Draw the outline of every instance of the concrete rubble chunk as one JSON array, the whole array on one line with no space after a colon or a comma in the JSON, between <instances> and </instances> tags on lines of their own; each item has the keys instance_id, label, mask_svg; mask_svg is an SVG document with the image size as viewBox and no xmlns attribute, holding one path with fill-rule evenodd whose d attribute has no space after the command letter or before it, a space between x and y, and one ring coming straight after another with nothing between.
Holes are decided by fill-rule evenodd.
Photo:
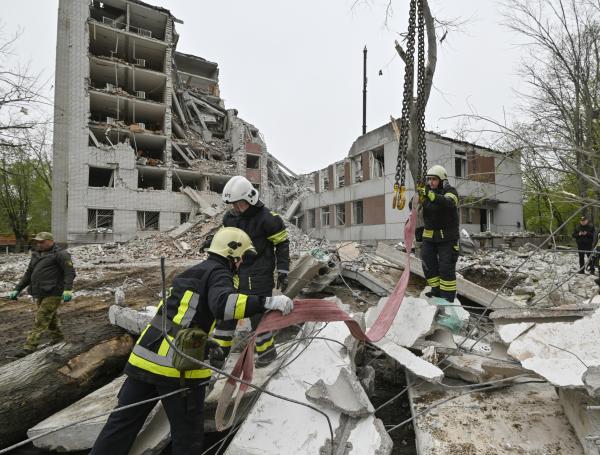
<instances>
[{"instance_id":1,"label":"concrete rubble chunk","mask_svg":"<svg viewBox=\"0 0 600 455\"><path fill-rule=\"evenodd\" d=\"M346 264L342 263L341 272L343 277L352 279L356 281L379 296L383 297L389 295L392 289L385 283L379 280L369 272L357 269L357 267L351 264Z\"/></svg>"},{"instance_id":2,"label":"concrete rubble chunk","mask_svg":"<svg viewBox=\"0 0 600 455\"><path fill-rule=\"evenodd\" d=\"M126 307L112 305L109 309L109 319L112 324L120 327L130 333L139 335L156 314L157 308L156 306L147 306L141 311Z\"/></svg>"},{"instance_id":3,"label":"concrete rubble chunk","mask_svg":"<svg viewBox=\"0 0 600 455\"><path fill-rule=\"evenodd\" d=\"M306 391L306 397L310 400L321 405L330 407L352 417L363 417L374 413L374 408L360 383L354 374L349 372L346 368L342 368L336 381L330 385L320 379Z\"/></svg>"},{"instance_id":4,"label":"concrete rubble chunk","mask_svg":"<svg viewBox=\"0 0 600 455\"><path fill-rule=\"evenodd\" d=\"M593 314L573 322L561 322L539 323L511 343L508 350L508 354L521 362L523 367L534 371L556 386L568 388L584 388L583 376L589 366L600 365L600 319L600 310L596 310Z\"/></svg>"},{"instance_id":5,"label":"concrete rubble chunk","mask_svg":"<svg viewBox=\"0 0 600 455\"><path fill-rule=\"evenodd\" d=\"M589 366L585 372L582 378L587 392L591 396L595 398L600 398L600 366Z\"/></svg>"},{"instance_id":6,"label":"concrete rubble chunk","mask_svg":"<svg viewBox=\"0 0 600 455\"><path fill-rule=\"evenodd\" d=\"M374 344L416 376L431 382L440 382L444 376L444 372L436 366L420 358L407 349L394 343L389 341L384 338L384 339Z\"/></svg>"},{"instance_id":7,"label":"concrete rubble chunk","mask_svg":"<svg viewBox=\"0 0 600 455\"><path fill-rule=\"evenodd\" d=\"M536 324L532 322L519 322L521 323L504 324L500 324L496 325L496 331L500 337L503 342L509 344L521 335Z\"/></svg>"},{"instance_id":8,"label":"concrete rubble chunk","mask_svg":"<svg viewBox=\"0 0 600 455\"><path fill-rule=\"evenodd\" d=\"M262 393L225 452L229 455L272 455L304 453L318 454L332 442L327 423L322 415L309 408L296 405L267 395ZM357 343L355 339L349 337L349 333L345 324L340 322L325 323L306 323L305 328L310 334L319 329L319 336L343 342L348 340L349 346L344 348L337 343L322 339L314 339L309 342L301 340L291 355L302 352L295 360L271 378L266 387L270 391L308 404L305 393L312 385L320 380L330 385L338 379L341 369L349 369L352 362L353 352ZM323 407L317 404L329 417L333 426L336 447L346 447L349 441L352 445L352 453L361 454L390 454L392 445L391 440L373 415L358 419L349 417L328 406Z\"/></svg>"},{"instance_id":9,"label":"concrete rubble chunk","mask_svg":"<svg viewBox=\"0 0 600 455\"><path fill-rule=\"evenodd\" d=\"M600 433L600 414L597 410L587 409L588 406L598 406L600 403L598 399L590 396L583 391L558 388L559 401L563 408L564 412L576 435L586 455L595 455L600 452L598 447L597 438Z\"/></svg>"}]
</instances>

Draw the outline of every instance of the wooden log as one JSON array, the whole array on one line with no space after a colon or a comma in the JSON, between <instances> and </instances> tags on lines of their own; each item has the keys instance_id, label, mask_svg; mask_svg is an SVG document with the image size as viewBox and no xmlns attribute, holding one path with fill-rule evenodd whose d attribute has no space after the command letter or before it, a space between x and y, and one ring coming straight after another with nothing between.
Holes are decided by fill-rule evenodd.
<instances>
[{"instance_id":1,"label":"wooden log","mask_svg":"<svg viewBox=\"0 0 600 455\"><path fill-rule=\"evenodd\" d=\"M78 343L61 343L53 345L0 367L0 449L26 438L26 431L42 420L78 400L92 391L106 384L120 374L134 342L133 338L119 329L108 325L104 325L91 328Z\"/></svg>"}]
</instances>

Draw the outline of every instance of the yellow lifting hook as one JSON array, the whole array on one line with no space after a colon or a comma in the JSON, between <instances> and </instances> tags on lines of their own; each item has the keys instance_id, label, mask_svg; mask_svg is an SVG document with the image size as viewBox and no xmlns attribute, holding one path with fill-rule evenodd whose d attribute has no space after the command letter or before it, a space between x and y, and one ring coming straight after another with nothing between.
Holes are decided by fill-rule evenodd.
<instances>
[{"instance_id":1,"label":"yellow lifting hook","mask_svg":"<svg viewBox=\"0 0 600 455\"><path fill-rule=\"evenodd\" d=\"M395 184L394 187L394 194L392 203L392 207L396 209L401 210L405 207L406 201L405 195L406 187Z\"/></svg>"}]
</instances>

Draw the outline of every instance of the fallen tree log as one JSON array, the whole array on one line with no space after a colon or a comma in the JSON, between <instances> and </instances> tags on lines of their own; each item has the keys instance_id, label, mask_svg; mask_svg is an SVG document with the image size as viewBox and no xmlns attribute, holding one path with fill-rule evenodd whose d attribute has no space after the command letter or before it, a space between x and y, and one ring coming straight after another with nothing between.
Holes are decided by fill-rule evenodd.
<instances>
[{"instance_id":1,"label":"fallen tree log","mask_svg":"<svg viewBox=\"0 0 600 455\"><path fill-rule=\"evenodd\" d=\"M109 382L121 373L134 341L132 337L119 329L108 325L91 328L78 343L61 343L53 345L0 367L0 449L26 438L26 431L37 423Z\"/></svg>"}]
</instances>

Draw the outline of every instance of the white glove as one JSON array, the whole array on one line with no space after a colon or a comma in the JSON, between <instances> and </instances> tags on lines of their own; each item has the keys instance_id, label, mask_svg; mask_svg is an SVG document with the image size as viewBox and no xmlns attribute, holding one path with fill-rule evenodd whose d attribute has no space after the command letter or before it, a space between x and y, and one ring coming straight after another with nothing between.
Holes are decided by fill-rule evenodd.
<instances>
[{"instance_id":1,"label":"white glove","mask_svg":"<svg viewBox=\"0 0 600 455\"><path fill-rule=\"evenodd\" d=\"M276 310L281 311L284 316L292 312L293 308L293 301L288 297L284 295L277 295L279 296L267 297L264 305L265 309L272 310Z\"/></svg>"}]
</instances>

